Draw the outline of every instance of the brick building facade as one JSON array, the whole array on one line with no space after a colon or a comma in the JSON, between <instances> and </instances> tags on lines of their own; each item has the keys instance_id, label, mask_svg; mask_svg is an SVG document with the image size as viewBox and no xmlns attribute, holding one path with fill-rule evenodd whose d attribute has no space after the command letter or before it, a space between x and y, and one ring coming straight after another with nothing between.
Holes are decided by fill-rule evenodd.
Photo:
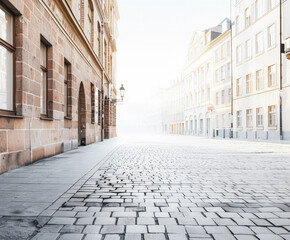
<instances>
[{"instance_id":1,"label":"brick building facade","mask_svg":"<svg viewBox=\"0 0 290 240\"><path fill-rule=\"evenodd\" d=\"M0 0L0 7L0 140L0 173L31 163L39 159L53 155L76 148L80 145L86 145L116 136L116 107L112 100L117 96L115 77L117 22L119 15L116 0Z\"/></svg>"}]
</instances>

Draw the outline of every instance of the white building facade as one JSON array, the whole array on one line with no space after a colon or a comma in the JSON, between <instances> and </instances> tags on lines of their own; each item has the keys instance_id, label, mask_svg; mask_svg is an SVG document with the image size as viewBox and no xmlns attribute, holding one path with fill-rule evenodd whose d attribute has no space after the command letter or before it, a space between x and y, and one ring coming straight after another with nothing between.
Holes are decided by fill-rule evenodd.
<instances>
[{"instance_id":1,"label":"white building facade","mask_svg":"<svg viewBox=\"0 0 290 240\"><path fill-rule=\"evenodd\" d=\"M233 137L247 139L277 140L281 138L280 129L280 87L279 83L280 75L280 46L279 42L280 24L280 9L278 0L232 0L232 9L233 37L232 41L233 59L233 107L234 111L233 118Z\"/></svg>"},{"instance_id":2,"label":"white building facade","mask_svg":"<svg viewBox=\"0 0 290 240\"><path fill-rule=\"evenodd\" d=\"M226 123L230 112L230 102L227 96L229 92L230 82L228 67L230 70L230 21L226 18L222 23L215 27L204 31L195 31L189 47L187 58L188 62L183 72L185 87L185 94L186 98L185 105L185 133L188 135L194 135L210 137L219 136L224 137L229 134L230 129ZM219 117L221 119L219 124Z\"/></svg>"}]
</instances>

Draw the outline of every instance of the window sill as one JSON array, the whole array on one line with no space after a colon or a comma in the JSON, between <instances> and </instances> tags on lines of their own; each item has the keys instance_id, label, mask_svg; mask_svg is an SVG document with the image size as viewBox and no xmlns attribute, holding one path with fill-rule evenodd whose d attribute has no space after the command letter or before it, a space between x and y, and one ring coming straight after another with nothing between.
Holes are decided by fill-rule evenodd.
<instances>
[{"instance_id":1,"label":"window sill","mask_svg":"<svg viewBox=\"0 0 290 240\"><path fill-rule=\"evenodd\" d=\"M68 120L72 120L72 117L69 117L65 116L64 119Z\"/></svg>"},{"instance_id":2,"label":"window sill","mask_svg":"<svg viewBox=\"0 0 290 240\"><path fill-rule=\"evenodd\" d=\"M237 127L237 131L243 131L243 127Z\"/></svg>"},{"instance_id":3,"label":"window sill","mask_svg":"<svg viewBox=\"0 0 290 240\"><path fill-rule=\"evenodd\" d=\"M270 126L269 125L268 130L277 130L277 126Z\"/></svg>"},{"instance_id":4,"label":"window sill","mask_svg":"<svg viewBox=\"0 0 290 240\"><path fill-rule=\"evenodd\" d=\"M39 118L42 120L51 121L52 121L55 119L47 117L45 116L43 116Z\"/></svg>"},{"instance_id":5,"label":"window sill","mask_svg":"<svg viewBox=\"0 0 290 240\"><path fill-rule=\"evenodd\" d=\"M25 117L21 115L10 115L0 114L0 117L11 118L19 119L23 119Z\"/></svg>"},{"instance_id":6,"label":"window sill","mask_svg":"<svg viewBox=\"0 0 290 240\"><path fill-rule=\"evenodd\" d=\"M264 130L264 127L262 126L258 127L255 128L258 130Z\"/></svg>"},{"instance_id":7,"label":"window sill","mask_svg":"<svg viewBox=\"0 0 290 240\"><path fill-rule=\"evenodd\" d=\"M253 131L253 127L247 127L247 131Z\"/></svg>"}]
</instances>

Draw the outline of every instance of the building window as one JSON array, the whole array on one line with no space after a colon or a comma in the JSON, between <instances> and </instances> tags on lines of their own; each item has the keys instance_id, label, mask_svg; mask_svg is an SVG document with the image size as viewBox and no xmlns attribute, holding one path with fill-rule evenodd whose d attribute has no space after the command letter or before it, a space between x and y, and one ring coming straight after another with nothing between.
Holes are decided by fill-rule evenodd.
<instances>
[{"instance_id":1,"label":"building window","mask_svg":"<svg viewBox=\"0 0 290 240\"><path fill-rule=\"evenodd\" d=\"M102 91L98 90L98 98L95 99L98 99L98 125L101 125L102 123L102 97L101 92Z\"/></svg>"},{"instance_id":2,"label":"building window","mask_svg":"<svg viewBox=\"0 0 290 240\"><path fill-rule=\"evenodd\" d=\"M236 52L237 56L236 54L237 64L240 64L242 61L242 48L240 44L237 48L237 54Z\"/></svg>"},{"instance_id":3,"label":"building window","mask_svg":"<svg viewBox=\"0 0 290 240\"><path fill-rule=\"evenodd\" d=\"M216 115L216 128L219 128L219 117L220 116Z\"/></svg>"},{"instance_id":4,"label":"building window","mask_svg":"<svg viewBox=\"0 0 290 240\"><path fill-rule=\"evenodd\" d=\"M259 54L263 52L263 33L261 32L257 34L256 35L256 54Z\"/></svg>"},{"instance_id":5,"label":"building window","mask_svg":"<svg viewBox=\"0 0 290 240\"><path fill-rule=\"evenodd\" d=\"M262 70L260 70L256 72L256 90L262 90L263 88L263 78L262 74L263 74Z\"/></svg>"},{"instance_id":6,"label":"building window","mask_svg":"<svg viewBox=\"0 0 290 240\"><path fill-rule=\"evenodd\" d=\"M91 123L94 124L96 120L95 117L95 109L96 111L95 106L95 89L94 84L91 83Z\"/></svg>"},{"instance_id":7,"label":"building window","mask_svg":"<svg viewBox=\"0 0 290 240\"><path fill-rule=\"evenodd\" d=\"M0 5L0 109L4 110L8 110L10 111L14 110L14 83L13 85L14 77L14 67L13 69L14 61L14 55L15 51L13 35L14 27L14 19L12 15L5 9Z\"/></svg>"},{"instance_id":8,"label":"building window","mask_svg":"<svg viewBox=\"0 0 290 240\"><path fill-rule=\"evenodd\" d=\"M236 33L237 35L240 31L240 18L238 15L236 18Z\"/></svg>"},{"instance_id":9,"label":"building window","mask_svg":"<svg viewBox=\"0 0 290 240\"><path fill-rule=\"evenodd\" d=\"M237 126L238 128L242 127L242 111L237 111Z\"/></svg>"},{"instance_id":10,"label":"building window","mask_svg":"<svg viewBox=\"0 0 290 240\"><path fill-rule=\"evenodd\" d=\"M271 65L273 66L269 66L268 69L268 87L272 87L276 85L276 69L275 65Z\"/></svg>"},{"instance_id":11,"label":"building window","mask_svg":"<svg viewBox=\"0 0 290 240\"><path fill-rule=\"evenodd\" d=\"M48 71L47 66L47 45L46 45L42 42L41 41L40 54L41 52L40 60L41 78L41 85L40 102L41 114L47 115L47 94L48 85L47 74Z\"/></svg>"},{"instance_id":12,"label":"building window","mask_svg":"<svg viewBox=\"0 0 290 240\"><path fill-rule=\"evenodd\" d=\"M104 67L106 71L107 69L107 43L105 39L104 46Z\"/></svg>"},{"instance_id":13,"label":"building window","mask_svg":"<svg viewBox=\"0 0 290 240\"><path fill-rule=\"evenodd\" d=\"M256 121L257 127L263 127L263 108L261 107L262 108L257 108L256 111Z\"/></svg>"},{"instance_id":14,"label":"building window","mask_svg":"<svg viewBox=\"0 0 290 240\"><path fill-rule=\"evenodd\" d=\"M222 90L221 93L221 104L225 104L225 90Z\"/></svg>"},{"instance_id":15,"label":"building window","mask_svg":"<svg viewBox=\"0 0 290 240\"><path fill-rule=\"evenodd\" d=\"M64 116L67 117L68 117L69 113L68 115L68 92L69 90L68 91L69 86L68 88L69 82L69 64L65 59L64 66Z\"/></svg>"},{"instance_id":16,"label":"building window","mask_svg":"<svg viewBox=\"0 0 290 240\"><path fill-rule=\"evenodd\" d=\"M215 62L218 63L219 61L219 53L218 49L216 50L215 51Z\"/></svg>"},{"instance_id":17,"label":"building window","mask_svg":"<svg viewBox=\"0 0 290 240\"><path fill-rule=\"evenodd\" d=\"M256 0L255 5L255 10L256 20L260 18L262 15L262 1L260 0Z\"/></svg>"},{"instance_id":18,"label":"building window","mask_svg":"<svg viewBox=\"0 0 290 240\"><path fill-rule=\"evenodd\" d=\"M88 3L88 11L87 18L88 24L87 33L87 37L88 37L90 42L93 48L94 42L94 12L93 3L89 0Z\"/></svg>"},{"instance_id":19,"label":"building window","mask_svg":"<svg viewBox=\"0 0 290 240\"><path fill-rule=\"evenodd\" d=\"M219 80L219 70L218 68L215 72L215 77L217 83Z\"/></svg>"},{"instance_id":20,"label":"building window","mask_svg":"<svg viewBox=\"0 0 290 240\"><path fill-rule=\"evenodd\" d=\"M268 0L269 2L269 10L273 9L277 4L278 2L278 0Z\"/></svg>"},{"instance_id":21,"label":"building window","mask_svg":"<svg viewBox=\"0 0 290 240\"><path fill-rule=\"evenodd\" d=\"M231 63L228 63L227 66L227 76L230 77L231 77Z\"/></svg>"},{"instance_id":22,"label":"building window","mask_svg":"<svg viewBox=\"0 0 290 240\"><path fill-rule=\"evenodd\" d=\"M246 41L245 45L245 49L246 59L250 59L252 55L251 46L251 40L250 39Z\"/></svg>"},{"instance_id":23,"label":"building window","mask_svg":"<svg viewBox=\"0 0 290 240\"><path fill-rule=\"evenodd\" d=\"M252 109L248 109L247 111L246 109L246 124L247 128L249 128L253 127L253 120Z\"/></svg>"},{"instance_id":24,"label":"building window","mask_svg":"<svg viewBox=\"0 0 290 240\"><path fill-rule=\"evenodd\" d=\"M226 72L225 66L222 66L221 69L221 80L225 80L226 74L225 70Z\"/></svg>"},{"instance_id":25,"label":"building window","mask_svg":"<svg viewBox=\"0 0 290 240\"><path fill-rule=\"evenodd\" d=\"M228 102L231 102L232 92L231 88L229 88L228 91Z\"/></svg>"},{"instance_id":26,"label":"building window","mask_svg":"<svg viewBox=\"0 0 290 240\"><path fill-rule=\"evenodd\" d=\"M236 95L237 97L242 95L242 79L240 78L236 80Z\"/></svg>"},{"instance_id":27,"label":"building window","mask_svg":"<svg viewBox=\"0 0 290 240\"><path fill-rule=\"evenodd\" d=\"M221 47L221 59L224 59L226 55L226 45L225 44L227 43L224 43Z\"/></svg>"},{"instance_id":28,"label":"building window","mask_svg":"<svg viewBox=\"0 0 290 240\"><path fill-rule=\"evenodd\" d=\"M268 121L269 127L275 127L277 123L276 122L276 106L272 105L274 106L269 106L268 109Z\"/></svg>"},{"instance_id":29,"label":"building window","mask_svg":"<svg viewBox=\"0 0 290 240\"><path fill-rule=\"evenodd\" d=\"M250 26L251 22L251 18L249 9L248 7L245 11L245 27L246 27Z\"/></svg>"},{"instance_id":30,"label":"building window","mask_svg":"<svg viewBox=\"0 0 290 240\"><path fill-rule=\"evenodd\" d=\"M98 24L98 38L97 36L98 44L98 54L100 60L101 57L101 27L99 21Z\"/></svg>"},{"instance_id":31,"label":"building window","mask_svg":"<svg viewBox=\"0 0 290 240\"><path fill-rule=\"evenodd\" d=\"M216 105L219 105L219 92L216 92Z\"/></svg>"},{"instance_id":32,"label":"building window","mask_svg":"<svg viewBox=\"0 0 290 240\"><path fill-rule=\"evenodd\" d=\"M252 78L251 74L247 74L249 75L246 75L246 93L248 94L252 92Z\"/></svg>"},{"instance_id":33,"label":"building window","mask_svg":"<svg viewBox=\"0 0 290 240\"><path fill-rule=\"evenodd\" d=\"M268 27L268 47L271 47L275 45L275 24L274 24Z\"/></svg>"}]
</instances>

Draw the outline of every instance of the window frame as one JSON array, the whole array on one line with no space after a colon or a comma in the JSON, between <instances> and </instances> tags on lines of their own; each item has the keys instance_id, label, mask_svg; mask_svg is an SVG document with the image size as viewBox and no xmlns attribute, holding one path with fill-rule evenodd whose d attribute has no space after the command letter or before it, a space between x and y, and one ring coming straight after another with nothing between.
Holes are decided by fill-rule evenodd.
<instances>
[{"instance_id":1,"label":"window frame","mask_svg":"<svg viewBox=\"0 0 290 240\"><path fill-rule=\"evenodd\" d=\"M277 127L277 109L276 105L270 105L272 106L268 106L268 126L271 127ZM274 108L275 111L271 110L271 108ZM270 121L271 119L272 123L271 125ZM273 119L275 120L273 124ZM274 119L273 117L274 115Z\"/></svg>"},{"instance_id":2,"label":"window frame","mask_svg":"<svg viewBox=\"0 0 290 240\"><path fill-rule=\"evenodd\" d=\"M0 46L1 46L11 53L12 53L12 88L10 94L12 94L12 105L11 109L0 109L0 115L7 115L12 116L17 114L16 111L16 45L15 47L16 41L16 27L15 14L3 4L1 2L0 4L1 8L9 14L12 18L12 45L4 39L0 38Z\"/></svg>"},{"instance_id":3,"label":"window frame","mask_svg":"<svg viewBox=\"0 0 290 240\"><path fill-rule=\"evenodd\" d=\"M253 110L251 109L247 109L246 112L246 124L247 128L252 128L253 126Z\"/></svg>"},{"instance_id":4,"label":"window frame","mask_svg":"<svg viewBox=\"0 0 290 240\"><path fill-rule=\"evenodd\" d=\"M264 127L264 108L262 107L258 107L260 108L256 108L256 127L259 128Z\"/></svg>"},{"instance_id":5,"label":"window frame","mask_svg":"<svg viewBox=\"0 0 290 240\"><path fill-rule=\"evenodd\" d=\"M48 116L48 66L47 68L48 60L48 46L42 38L41 37L40 44L40 52L41 50L41 45L45 46L46 54L45 58L46 64L46 66L42 66L40 63L40 70L43 72L45 72L45 81L46 79L45 88L45 112L42 112L42 109L40 105L40 112L41 116ZM43 93L39 93L41 94L40 96L40 98ZM40 80L43 81L43 79Z\"/></svg>"}]
</instances>

